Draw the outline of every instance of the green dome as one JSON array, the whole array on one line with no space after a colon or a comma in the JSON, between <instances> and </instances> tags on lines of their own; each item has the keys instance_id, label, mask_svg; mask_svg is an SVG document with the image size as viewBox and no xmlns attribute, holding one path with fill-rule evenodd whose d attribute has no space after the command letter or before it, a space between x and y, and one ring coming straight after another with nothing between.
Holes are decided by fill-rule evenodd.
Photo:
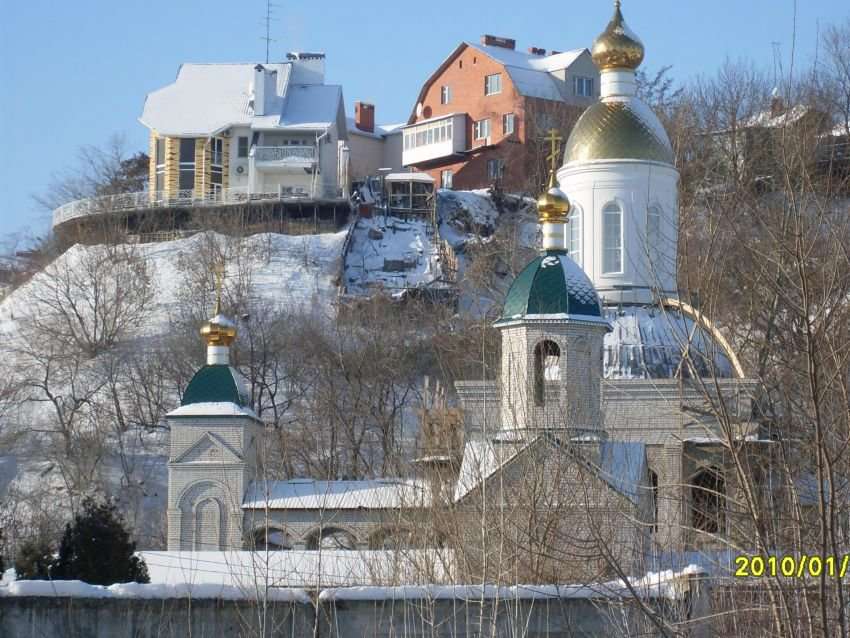
<instances>
[{"instance_id":1,"label":"green dome","mask_svg":"<svg viewBox=\"0 0 850 638\"><path fill-rule=\"evenodd\" d=\"M198 370L190 382L183 396L181 406L198 403L221 403L228 402L243 407L248 406L250 402L242 382L242 377L235 369L228 365L206 365Z\"/></svg>"},{"instance_id":2,"label":"green dome","mask_svg":"<svg viewBox=\"0 0 850 638\"><path fill-rule=\"evenodd\" d=\"M564 253L555 251L548 251L535 259L516 277L507 295L499 323L528 318L550 318L554 315L594 322L606 322L602 317L599 298L593 285L583 270Z\"/></svg>"}]
</instances>

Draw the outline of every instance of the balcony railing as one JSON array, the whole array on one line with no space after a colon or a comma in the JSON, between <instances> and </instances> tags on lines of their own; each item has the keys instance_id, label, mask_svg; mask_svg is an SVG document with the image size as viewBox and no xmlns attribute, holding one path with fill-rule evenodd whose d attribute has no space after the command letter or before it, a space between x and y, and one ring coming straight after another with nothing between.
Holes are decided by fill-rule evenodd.
<instances>
[{"instance_id":1,"label":"balcony railing","mask_svg":"<svg viewBox=\"0 0 850 638\"><path fill-rule=\"evenodd\" d=\"M249 192L248 187L233 187L198 197L193 190L184 190L172 192L160 191L145 191L91 198L73 201L63 205L54 210L52 224L54 228L68 221L86 216L108 214L117 212L161 208L173 206L191 206L196 207L234 204L258 201L283 201L319 197L341 197L341 193L327 194L320 187L315 193L305 189L289 188L271 192Z\"/></svg>"},{"instance_id":2,"label":"balcony railing","mask_svg":"<svg viewBox=\"0 0 850 638\"><path fill-rule=\"evenodd\" d=\"M314 146L305 146L292 145L288 146L258 146L254 147L254 159L259 162L295 163L312 162L316 161L316 150Z\"/></svg>"}]
</instances>

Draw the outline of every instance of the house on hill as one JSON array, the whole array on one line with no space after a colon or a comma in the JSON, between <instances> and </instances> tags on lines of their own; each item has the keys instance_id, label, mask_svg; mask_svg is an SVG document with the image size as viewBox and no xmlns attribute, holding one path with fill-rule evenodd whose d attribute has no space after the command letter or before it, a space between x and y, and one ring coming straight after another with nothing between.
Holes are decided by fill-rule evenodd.
<instances>
[{"instance_id":1,"label":"house on hill","mask_svg":"<svg viewBox=\"0 0 850 638\"><path fill-rule=\"evenodd\" d=\"M527 52L516 51L515 40L484 34L480 43L464 42L457 46L423 84L407 124L403 129L403 164L428 173L444 188L468 189L485 187L497 182L512 190L536 190L545 179L545 172L537 173L537 147L522 152L526 145L541 137L551 128L559 128L565 136L576 119L599 95L599 74L586 48L560 52L531 47Z\"/></svg>"}]
</instances>

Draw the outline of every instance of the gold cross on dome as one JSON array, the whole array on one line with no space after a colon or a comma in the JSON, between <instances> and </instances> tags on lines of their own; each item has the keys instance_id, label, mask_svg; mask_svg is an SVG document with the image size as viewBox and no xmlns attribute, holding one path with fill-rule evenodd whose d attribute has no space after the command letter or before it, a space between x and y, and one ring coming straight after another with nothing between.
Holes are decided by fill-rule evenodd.
<instances>
[{"instance_id":1,"label":"gold cross on dome","mask_svg":"<svg viewBox=\"0 0 850 638\"><path fill-rule=\"evenodd\" d=\"M213 267L213 271L216 279L216 298L214 312L214 316L221 314L221 299L222 295L223 279L225 275L226 268L224 258L219 261L217 261Z\"/></svg>"},{"instance_id":2,"label":"gold cross on dome","mask_svg":"<svg viewBox=\"0 0 850 638\"><path fill-rule=\"evenodd\" d=\"M560 148L563 138L559 133L557 129L553 128L548 131L548 135L543 140L550 143L550 154L546 156L546 160L550 163L550 177L554 175L558 167L557 163L558 163L560 156Z\"/></svg>"}]
</instances>

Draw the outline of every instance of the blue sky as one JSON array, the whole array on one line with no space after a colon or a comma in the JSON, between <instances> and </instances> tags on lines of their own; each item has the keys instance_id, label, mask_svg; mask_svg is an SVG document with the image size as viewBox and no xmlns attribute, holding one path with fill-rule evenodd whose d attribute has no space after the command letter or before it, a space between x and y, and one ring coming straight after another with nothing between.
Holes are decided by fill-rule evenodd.
<instances>
[{"instance_id":1,"label":"blue sky","mask_svg":"<svg viewBox=\"0 0 850 638\"><path fill-rule=\"evenodd\" d=\"M172 81L181 62L255 62L264 60L264 0L72 0L0 0L0 137L8 148L0 157L0 235L22 231L43 233L50 220L31 200L31 195L42 190L52 174L73 164L75 149L84 144L103 145L112 134L124 134L132 150L147 150L147 131L137 122L146 93ZM559 50L589 46L611 16L611 0L559 0L475 2L436 0L425 3L394 0L276 0L271 59L281 59L287 50L326 51L327 82L342 84L349 115L356 98L375 102L378 123L400 122L408 116L421 83L458 42L489 33L513 37L523 51L530 45ZM773 41L779 41L786 68L790 57L794 20L793 0L716 0L709 2L674 0L623 0L625 18L647 45L646 69L672 64L677 79L714 71L725 58L749 58L768 69L773 67ZM817 29L846 18L850 12L844 0L806 0L797 2L797 56L801 63L811 62L816 51Z\"/></svg>"}]
</instances>

